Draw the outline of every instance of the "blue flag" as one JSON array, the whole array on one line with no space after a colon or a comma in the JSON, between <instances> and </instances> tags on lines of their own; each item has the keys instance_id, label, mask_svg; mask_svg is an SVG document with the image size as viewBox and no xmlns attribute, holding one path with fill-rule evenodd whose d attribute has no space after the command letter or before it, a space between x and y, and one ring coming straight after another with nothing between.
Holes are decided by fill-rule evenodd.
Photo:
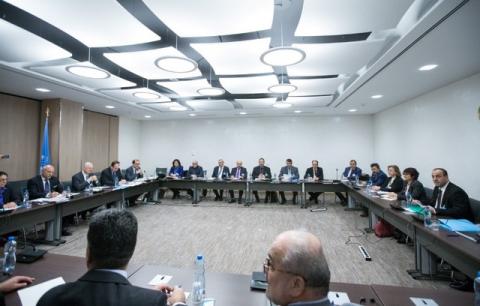
<instances>
[{"instance_id":1,"label":"blue flag","mask_svg":"<svg viewBox=\"0 0 480 306\"><path fill-rule=\"evenodd\" d=\"M40 173L42 168L46 165L50 164L50 158L49 145L48 126L48 115L46 118L44 129L43 141L42 144L41 150L40 169Z\"/></svg>"}]
</instances>

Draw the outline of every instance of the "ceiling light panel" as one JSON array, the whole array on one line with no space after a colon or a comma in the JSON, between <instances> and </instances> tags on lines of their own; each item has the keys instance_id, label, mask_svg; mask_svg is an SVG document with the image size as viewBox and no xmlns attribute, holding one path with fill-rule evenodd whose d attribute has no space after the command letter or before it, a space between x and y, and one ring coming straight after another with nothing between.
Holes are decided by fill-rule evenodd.
<instances>
[{"instance_id":1,"label":"ceiling light panel","mask_svg":"<svg viewBox=\"0 0 480 306\"><path fill-rule=\"evenodd\" d=\"M287 103L291 103L293 107L324 107L326 106L331 102L332 98L331 96L327 96L325 97L288 97L286 100Z\"/></svg>"},{"instance_id":2,"label":"ceiling light panel","mask_svg":"<svg viewBox=\"0 0 480 306\"><path fill-rule=\"evenodd\" d=\"M235 99L235 101L240 103L243 107L245 109L260 109L271 108L274 103L276 102L276 98L265 98L263 99Z\"/></svg>"},{"instance_id":3,"label":"ceiling light panel","mask_svg":"<svg viewBox=\"0 0 480 306\"><path fill-rule=\"evenodd\" d=\"M337 35L355 33L368 32L395 28L398 23L408 8L412 4L413 0L392 1L378 0L364 0L360 1L342 0L304 0L301 18L295 33L296 36L310 36Z\"/></svg>"},{"instance_id":4,"label":"ceiling light panel","mask_svg":"<svg viewBox=\"0 0 480 306\"><path fill-rule=\"evenodd\" d=\"M153 108L160 111L165 112L177 112L176 110L172 110L171 108L178 109L176 108L180 109L182 106L182 105L176 102L168 102L164 103L157 103L149 105L148 106L148 107Z\"/></svg>"},{"instance_id":5,"label":"ceiling light panel","mask_svg":"<svg viewBox=\"0 0 480 306\"><path fill-rule=\"evenodd\" d=\"M164 96L157 92L147 88L143 87L144 88L126 89L122 89L102 90L101 92L105 94L114 98L119 99L126 101L140 103L150 103L167 102L171 100L168 97ZM143 96L147 97L149 95L142 95L142 93L146 93L151 95L153 98L153 95L157 95L159 97L154 99L148 98L139 98Z\"/></svg>"},{"instance_id":6,"label":"ceiling light panel","mask_svg":"<svg viewBox=\"0 0 480 306\"><path fill-rule=\"evenodd\" d=\"M325 44L293 44L292 46L306 51L306 57L304 61L298 64L287 68L290 76L308 76L321 75L344 74L351 74L356 72L362 67L379 52L383 44L384 40L374 40L370 41L350 42Z\"/></svg>"},{"instance_id":7,"label":"ceiling light panel","mask_svg":"<svg viewBox=\"0 0 480 306\"><path fill-rule=\"evenodd\" d=\"M172 82L157 82L158 85L165 87L171 90L176 92L180 96L186 97L197 96L202 96L196 91L201 88L212 87L205 79L199 79L197 80L182 81Z\"/></svg>"},{"instance_id":8,"label":"ceiling light panel","mask_svg":"<svg viewBox=\"0 0 480 306\"><path fill-rule=\"evenodd\" d=\"M159 79L182 78L196 77L201 76L201 72L197 69L191 72L185 73L177 73L164 71L155 65L155 61L160 58L163 57L173 56L186 58L185 55L173 47L167 47L158 49L134 52L114 53L104 53L104 56L118 65L133 73L147 79Z\"/></svg>"},{"instance_id":9,"label":"ceiling light panel","mask_svg":"<svg viewBox=\"0 0 480 306\"><path fill-rule=\"evenodd\" d=\"M36 72L80 86L87 87L91 89L113 88L124 87L128 87L135 86L136 84L113 75L109 75L109 77L100 79L88 78L76 75L71 73L67 71L67 68L71 66L80 66L91 67L97 69L101 69L96 66L88 62L78 62L74 64L53 66L45 66L31 67L30 69Z\"/></svg>"},{"instance_id":10,"label":"ceiling light panel","mask_svg":"<svg viewBox=\"0 0 480 306\"><path fill-rule=\"evenodd\" d=\"M290 83L297 86L297 90L289 94L289 96L295 96L316 95L333 94L341 83L347 79L339 78L325 78L323 79L291 79Z\"/></svg>"},{"instance_id":11,"label":"ceiling light panel","mask_svg":"<svg viewBox=\"0 0 480 306\"><path fill-rule=\"evenodd\" d=\"M159 40L161 38L153 33L130 14L116 1L112 0L104 0L100 1L96 0L72 1L52 0L9 0L10 3L40 18L67 33L80 41L90 47L100 47L126 45L142 43Z\"/></svg>"},{"instance_id":12,"label":"ceiling light panel","mask_svg":"<svg viewBox=\"0 0 480 306\"><path fill-rule=\"evenodd\" d=\"M146 0L144 1L154 14L158 17L170 28L181 37L191 37L214 36L234 34L258 31L270 29L273 21L274 5L273 1L269 0L245 0L239 1L209 0L207 5L205 1L190 0L160 1L156 0Z\"/></svg>"},{"instance_id":13,"label":"ceiling light panel","mask_svg":"<svg viewBox=\"0 0 480 306\"><path fill-rule=\"evenodd\" d=\"M260 39L234 42L218 43L191 44L191 46L199 52L211 65L217 75L231 75L261 73L270 73L273 71L271 67L264 64L260 61L260 58L263 53L269 49L270 38L266 38Z\"/></svg>"},{"instance_id":14,"label":"ceiling light panel","mask_svg":"<svg viewBox=\"0 0 480 306\"><path fill-rule=\"evenodd\" d=\"M210 100L204 99L206 100L195 100L187 101L187 104L195 110L204 111L208 111L227 110L233 110L234 108L232 103L226 100Z\"/></svg>"},{"instance_id":15,"label":"ceiling light panel","mask_svg":"<svg viewBox=\"0 0 480 306\"><path fill-rule=\"evenodd\" d=\"M0 19L0 36L2 41L0 49L0 61L11 62L32 62L53 60L71 57L72 54L50 42L27 31ZM31 51L35 49L35 53Z\"/></svg>"},{"instance_id":16,"label":"ceiling light panel","mask_svg":"<svg viewBox=\"0 0 480 306\"><path fill-rule=\"evenodd\" d=\"M220 82L225 89L231 93L236 94L259 93L269 93L268 88L274 84L278 83L278 79L273 75L268 75L266 76L249 77L229 78L220 78Z\"/></svg>"}]
</instances>

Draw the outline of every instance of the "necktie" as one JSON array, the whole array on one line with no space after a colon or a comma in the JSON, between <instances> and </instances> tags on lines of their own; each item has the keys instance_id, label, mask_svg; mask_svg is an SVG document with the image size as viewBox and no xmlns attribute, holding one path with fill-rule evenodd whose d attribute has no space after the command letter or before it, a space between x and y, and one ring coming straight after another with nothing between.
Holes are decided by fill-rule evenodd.
<instances>
[{"instance_id":1,"label":"necktie","mask_svg":"<svg viewBox=\"0 0 480 306\"><path fill-rule=\"evenodd\" d=\"M316 175L316 169L312 169L313 175L314 180L317 176Z\"/></svg>"},{"instance_id":2,"label":"necktie","mask_svg":"<svg viewBox=\"0 0 480 306\"><path fill-rule=\"evenodd\" d=\"M443 208L442 205L442 191L439 187L438 192L436 202L435 208L437 209L439 208Z\"/></svg>"},{"instance_id":3,"label":"necktie","mask_svg":"<svg viewBox=\"0 0 480 306\"><path fill-rule=\"evenodd\" d=\"M241 173L240 168L237 168L236 174L236 178L240 178L240 171Z\"/></svg>"},{"instance_id":4,"label":"necktie","mask_svg":"<svg viewBox=\"0 0 480 306\"><path fill-rule=\"evenodd\" d=\"M288 168L288 175L291 176L291 168Z\"/></svg>"},{"instance_id":5,"label":"necktie","mask_svg":"<svg viewBox=\"0 0 480 306\"><path fill-rule=\"evenodd\" d=\"M46 180L45 182L45 186L44 190L45 188L45 193L47 193L47 194L51 192L49 180Z\"/></svg>"},{"instance_id":6,"label":"necktie","mask_svg":"<svg viewBox=\"0 0 480 306\"><path fill-rule=\"evenodd\" d=\"M221 178L222 176L223 171L223 167L219 168L218 174L218 178Z\"/></svg>"}]
</instances>

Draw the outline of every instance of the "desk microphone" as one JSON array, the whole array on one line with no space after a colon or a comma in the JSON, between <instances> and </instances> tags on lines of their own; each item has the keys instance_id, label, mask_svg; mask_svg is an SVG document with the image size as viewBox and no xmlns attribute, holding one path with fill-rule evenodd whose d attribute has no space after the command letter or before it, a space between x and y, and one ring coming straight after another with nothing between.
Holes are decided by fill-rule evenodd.
<instances>
[{"instance_id":1,"label":"desk microphone","mask_svg":"<svg viewBox=\"0 0 480 306\"><path fill-rule=\"evenodd\" d=\"M338 168L336 168L336 180L338 180Z\"/></svg>"},{"instance_id":2,"label":"desk microphone","mask_svg":"<svg viewBox=\"0 0 480 306\"><path fill-rule=\"evenodd\" d=\"M0 154L0 159L9 159L10 158L10 154Z\"/></svg>"}]
</instances>

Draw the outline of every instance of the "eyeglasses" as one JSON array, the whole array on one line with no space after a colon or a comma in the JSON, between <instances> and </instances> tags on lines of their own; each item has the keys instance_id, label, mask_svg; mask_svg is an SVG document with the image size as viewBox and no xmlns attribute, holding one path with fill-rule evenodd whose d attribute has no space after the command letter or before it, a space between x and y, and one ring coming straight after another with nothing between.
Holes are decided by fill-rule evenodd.
<instances>
[{"instance_id":1,"label":"eyeglasses","mask_svg":"<svg viewBox=\"0 0 480 306\"><path fill-rule=\"evenodd\" d=\"M268 283L268 271L276 271L293 275L298 276L304 279L306 285L307 284L308 286L309 283L307 279L298 273L292 272L278 268L275 268L272 263L272 261L271 259L267 257L264 262L263 265L263 270L267 281Z\"/></svg>"}]
</instances>

